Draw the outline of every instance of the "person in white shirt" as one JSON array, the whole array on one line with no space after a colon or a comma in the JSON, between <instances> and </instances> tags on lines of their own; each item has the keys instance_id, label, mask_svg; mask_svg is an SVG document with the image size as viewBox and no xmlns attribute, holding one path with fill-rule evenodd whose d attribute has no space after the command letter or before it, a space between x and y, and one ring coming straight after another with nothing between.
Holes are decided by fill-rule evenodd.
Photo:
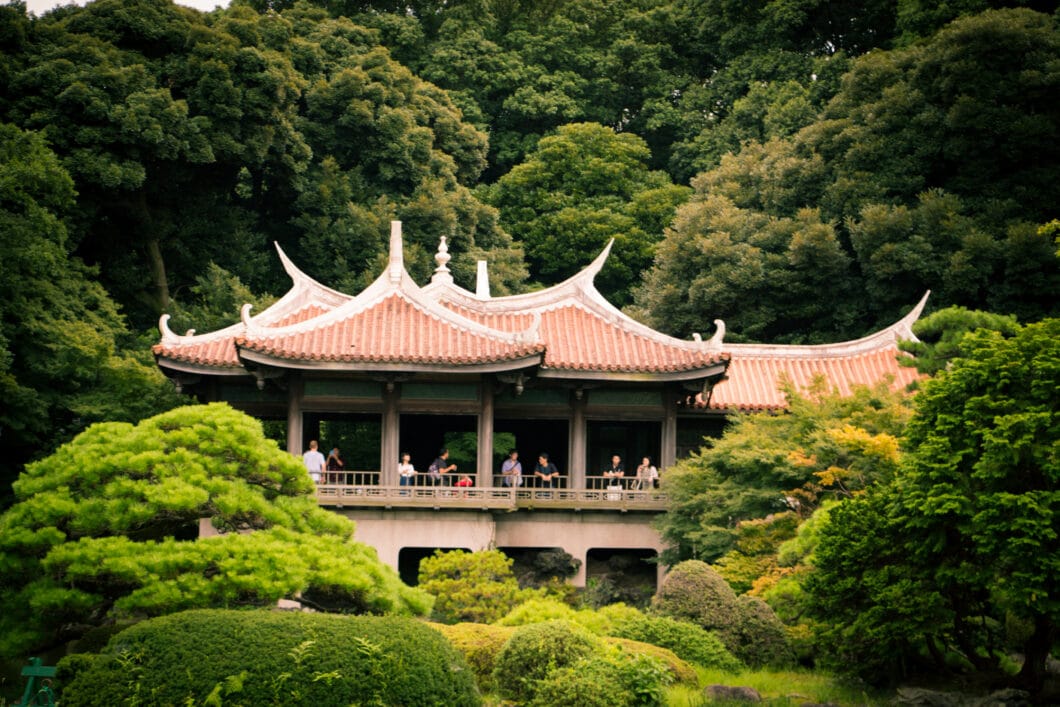
<instances>
[{"instance_id":1,"label":"person in white shirt","mask_svg":"<svg viewBox=\"0 0 1060 707\"><path fill-rule=\"evenodd\" d=\"M407 486L414 485L415 479L416 471L410 461L411 458L409 453L406 452L401 454L401 458L398 467L400 477L399 482L401 486Z\"/></svg>"},{"instance_id":2,"label":"person in white shirt","mask_svg":"<svg viewBox=\"0 0 1060 707\"><path fill-rule=\"evenodd\" d=\"M304 463L306 468L314 482L320 484L325 467L325 459L322 453L318 451L318 442L312 439L309 444L309 450L303 454Z\"/></svg>"},{"instance_id":3,"label":"person in white shirt","mask_svg":"<svg viewBox=\"0 0 1060 707\"><path fill-rule=\"evenodd\" d=\"M654 488L659 477L658 471L656 467L652 465L650 457L644 457L641 464L637 467L636 474L636 488L641 490Z\"/></svg>"}]
</instances>

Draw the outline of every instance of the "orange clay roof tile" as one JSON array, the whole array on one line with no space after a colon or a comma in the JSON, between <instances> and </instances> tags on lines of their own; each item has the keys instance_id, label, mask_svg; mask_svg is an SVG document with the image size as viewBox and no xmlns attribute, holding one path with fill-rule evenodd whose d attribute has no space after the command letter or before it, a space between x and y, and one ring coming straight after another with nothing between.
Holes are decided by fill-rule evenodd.
<instances>
[{"instance_id":1,"label":"orange clay roof tile","mask_svg":"<svg viewBox=\"0 0 1060 707\"><path fill-rule=\"evenodd\" d=\"M687 346L679 347L629 330L575 303L541 310L541 338L547 343L543 368L569 370L625 373L634 372L679 372L703 368L726 358L717 351L697 350ZM443 301L445 306L468 318L494 328L513 332L526 329L534 319L531 314L504 312L483 312Z\"/></svg>"},{"instance_id":2,"label":"orange clay roof tile","mask_svg":"<svg viewBox=\"0 0 1060 707\"><path fill-rule=\"evenodd\" d=\"M240 349L256 352L280 359L306 361L449 364L469 364L511 360L539 354L544 348L540 342L521 342L494 337L460 328L452 322L443 320L421 309L400 294L394 293L366 308L339 319L333 319L321 326L278 335L266 333L256 336L240 336L235 341Z\"/></svg>"},{"instance_id":3,"label":"orange clay roof tile","mask_svg":"<svg viewBox=\"0 0 1060 707\"><path fill-rule=\"evenodd\" d=\"M709 405L710 409L747 411L784 408L787 404L779 386L782 375L786 375L797 388L805 388L811 384L815 375L823 375L829 385L843 395L850 395L855 385L874 385L888 377L892 378L892 388L902 388L921 377L915 368L900 366L897 359L899 352L893 344L876 350L841 356L824 356L817 358L797 358L733 352L726 380L715 386Z\"/></svg>"}]
</instances>

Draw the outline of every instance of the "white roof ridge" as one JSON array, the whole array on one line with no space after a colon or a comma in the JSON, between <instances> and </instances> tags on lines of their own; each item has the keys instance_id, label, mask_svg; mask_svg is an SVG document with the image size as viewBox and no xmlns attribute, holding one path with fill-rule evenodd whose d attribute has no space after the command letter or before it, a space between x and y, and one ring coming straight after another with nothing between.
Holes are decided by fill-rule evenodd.
<instances>
[{"instance_id":1,"label":"white roof ridge","mask_svg":"<svg viewBox=\"0 0 1060 707\"><path fill-rule=\"evenodd\" d=\"M440 298L446 294L453 295L481 305L489 305L489 312L506 312L515 310L524 311L529 308L542 306L553 301L558 301L575 293L587 289L595 291L593 281L606 262L615 241L613 237L588 266L560 283L540 290L485 299L480 298L474 293L453 284L437 285L424 287L426 293Z\"/></svg>"},{"instance_id":2,"label":"white roof ridge","mask_svg":"<svg viewBox=\"0 0 1060 707\"><path fill-rule=\"evenodd\" d=\"M425 294L408 273L398 255L391 259L389 266L367 287L355 296L347 296L347 301L340 305L315 317L279 327L250 327L255 337L270 340L317 330L354 316L372 307L392 295L398 294L426 314L459 330L512 344L527 343L543 343L533 325L525 331L510 332L489 327L442 305L438 300Z\"/></svg>"},{"instance_id":3,"label":"white roof ridge","mask_svg":"<svg viewBox=\"0 0 1060 707\"><path fill-rule=\"evenodd\" d=\"M183 335L175 334L169 327L170 314L162 314L158 324L162 345L183 345L208 342L246 333L249 329L258 330L268 328L285 317L311 306L316 305L323 309L335 308L352 299L352 296L326 286L313 279L297 267L286 254L277 241L273 243L285 271L292 280L292 286L284 295L254 316L249 316L249 302L241 307L240 320L226 327L202 334L196 334L194 329Z\"/></svg>"},{"instance_id":4,"label":"white roof ridge","mask_svg":"<svg viewBox=\"0 0 1060 707\"><path fill-rule=\"evenodd\" d=\"M165 313L160 316L158 326L161 336L160 344L164 346L183 345L194 343L206 343L231 336L239 335L246 329L243 321L238 321L224 328L201 334L197 334L194 329L190 329L185 335L179 335L172 331L169 324L172 315Z\"/></svg>"},{"instance_id":5,"label":"white roof ridge","mask_svg":"<svg viewBox=\"0 0 1060 707\"><path fill-rule=\"evenodd\" d=\"M484 314L538 314L569 306L576 306L609 322L627 332L661 344L695 352L721 352L720 340L716 337L706 341L696 338L692 340L679 339L662 333L637 321L610 303L594 286L595 277L604 266L616 239L612 239L589 265L578 273L557 285L534 292L483 299L468 291L451 284L424 288L424 293L439 300L444 300L468 310Z\"/></svg>"},{"instance_id":6,"label":"white roof ridge","mask_svg":"<svg viewBox=\"0 0 1060 707\"><path fill-rule=\"evenodd\" d=\"M826 344L749 344L733 343L724 345L723 349L734 354L769 356L785 358L806 358L837 357L868 353L896 346L899 340L918 341L912 330L912 326L920 317L930 294L929 289L914 307L904 316L889 326L858 339Z\"/></svg>"},{"instance_id":7,"label":"white roof ridge","mask_svg":"<svg viewBox=\"0 0 1060 707\"><path fill-rule=\"evenodd\" d=\"M292 289L296 288L300 286L335 297L342 300L350 299L351 295L347 294L324 285L308 275L294 264L286 254L278 242L274 242L274 246L280 258L282 264L285 270L290 277L293 285Z\"/></svg>"}]
</instances>

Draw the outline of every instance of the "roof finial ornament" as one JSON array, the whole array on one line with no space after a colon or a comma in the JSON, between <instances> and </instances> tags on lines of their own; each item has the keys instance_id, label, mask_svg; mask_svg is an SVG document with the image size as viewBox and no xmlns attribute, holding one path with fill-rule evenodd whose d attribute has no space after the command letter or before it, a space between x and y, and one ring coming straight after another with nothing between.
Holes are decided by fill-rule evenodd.
<instances>
[{"instance_id":1,"label":"roof finial ornament","mask_svg":"<svg viewBox=\"0 0 1060 707\"><path fill-rule=\"evenodd\" d=\"M158 325L161 336L161 343L164 345L171 345L179 343L180 339L170 328L168 324L171 317L169 314L161 314Z\"/></svg>"},{"instance_id":2,"label":"roof finial ornament","mask_svg":"<svg viewBox=\"0 0 1060 707\"><path fill-rule=\"evenodd\" d=\"M913 309L891 327L895 333L896 339L903 339L913 341L920 341L914 333L912 328L922 313L932 290L927 290L918 303L913 308Z\"/></svg>"},{"instance_id":3,"label":"roof finial ornament","mask_svg":"<svg viewBox=\"0 0 1060 707\"><path fill-rule=\"evenodd\" d=\"M716 330L713 336L708 341L704 342L699 332L692 333L693 340L704 350L717 350L721 348L726 330L724 321L720 319L715 319L713 323L715 324Z\"/></svg>"},{"instance_id":4,"label":"roof finial ornament","mask_svg":"<svg viewBox=\"0 0 1060 707\"><path fill-rule=\"evenodd\" d=\"M402 222L397 220L392 220L389 244L389 264L388 269L390 282L400 282L404 268L403 261L402 227Z\"/></svg>"},{"instance_id":5,"label":"roof finial ornament","mask_svg":"<svg viewBox=\"0 0 1060 707\"><path fill-rule=\"evenodd\" d=\"M707 347L712 350L721 348L726 331L726 327L725 322L721 319L715 319L713 323L715 324L716 330L714 334L708 342Z\"/></svg>"},{"instance_id":6,"label":"roof finial ornament","mask_svg":"<svg viewBox=\"0 0 1060 707\"><path fill-rule=\"evenodd\" d=\"M447 263L452 259L448 252L448 246L444 234L440 239L438 250L434 258L438 264L432 277L432 282L437 282L452 283L453 279L451 273L447 267Z\"/></svg>"},{"instance_id":7,"label":"roof finial ornament","mask_svg":"<svg viewBox=\"0 0 1060 707\"><path fill-rule=\"evenodd\" d=\"M260 333L260 329L251 316L251 312L253 308L253 303L246 303L242 305L240 313L242 323L244 327L244 332L248 335L252 333Z\"/></svg>"},{"instance_id":8,"label":"roof finial ornament","mask_svg":"<svg viewBox=\"0 0 1060 707\"><path fill-rule=\"evenodd\" d=\"M486 300L490 299L490 288L488 276L487 261L483 260L478 260L477 266L476 297L481 300Z\"/></svg>"}]
</instances>

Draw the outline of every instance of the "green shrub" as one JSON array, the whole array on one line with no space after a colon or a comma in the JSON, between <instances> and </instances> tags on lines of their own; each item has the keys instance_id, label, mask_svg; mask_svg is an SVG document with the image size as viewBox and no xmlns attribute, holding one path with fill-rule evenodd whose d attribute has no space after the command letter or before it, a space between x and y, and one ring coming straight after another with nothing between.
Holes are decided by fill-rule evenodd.
<instances>
[{"instance_id":1,"label":"green shrub","mask_svg":"<svg viewBox=\"0 0 1060 707\"><path fill-rule=\"evenodd\" d=\"M59 665L74 674L61 693L63 706L127 704L152 705L199 704L206 700L227 705L313 704L474 705L480 704L472 674L461 655L438 633L422 623L408 618L289 613L266 611L193 610L140 622L114 637L95 661L65 660Z\"/></svg>"},{"instance_id":2,"label":"green shrub","mask_svg":"<svg viewBox=\"0 0 1060 707\"><path fill-rule=\"evenodd\" d=\"M508 626L520 626L552 620L560 620L572 622L599 636L615 635L613 631L616 620L643 615L639 610L620 603L597 609L586 608L576 611L567 604L554 597L533 598L522 603L498 621L495 625Z\"/></svg>"},{"instance_id":3,"label":"green shrub","mask_svg":"<svg viewBox=\"0 0 1060 707\"><path fill-rule=\"evenodd\" d=\"M495 623L501 626L523 626L552 620L575 621L576 611L568 605L558 600L550 598L534 598L515 607L507 614Z\"/></svg>"},{"instance_id":4,"label":"green shrub","mask_svg":"<svg viewBox=\"0 0 1060 707\"><path fill-rule=\"evenodd\" d=\"M433 556L421 560L419 572L419 588L436 598L433 609L433 617L445 623L471 622L476 623L492 623L504 616L520 603L536 595L534 590L521 590L512 571L512 560L496 549L471 553L462 550L446 551L437 550Z\"/></svg>"},{"instance_id":5,"label":"green shrub","mask_svg":"<svg viewBox=\"0 0 1060 707\"><path fill-rule=\"evenodd\" d=\"M623 603L616 603L604 606L596 610L596 613L607 620L612 626L622 622L638 618L645 616L644 612L637 608Z\"/></svg>"},{"instance_id":6,"label":"green shrub","mask_svg":"<svg viewBox=\"0 0 1060 707\"><path fill-rule=\"evenodd\" d=\"M644 655L660 661L666 668L672 682L696 684L698 680L698 676L694 667L680 657L672 650L645 642L617 637L606 637L602 640L607 644L621 649L631 655Z\"/></svg>"},{"instance_id":7,"label":"green shrub","mask_svg":"<svg viewBox=\"0 0 1060 707\"><path fill-rule=\"evenodd\" d=\"M732 624L735 612L736 594L722 576L706 563L696 560L689 560L675 565L665 577L652 601L651 607L656 613L694 622L710 630L727 630Z\"/></svg>"},{"instance_id":8,"label":"green shrub","mask_svg":"<svg viewBox=\"0 0 1060 707\"><path fill-rule=\"evenodd\" d=\"M739 658L752 667L789 667L795 663L795 655L784 626L767 603L757 597L742 595L737 598L737 622L738 646L733 650Z\"/></svg>"},{"instance_id":9,"label":"green shrub","mask_svg":"<svg viewBox=\"0 0 1060 707\"><path fill-rule=\"evenodd\" d=\"M734 656L752 668L766 665L785 666L794 662L794 655L786 637L783 626L771 608L763 600L745 595L738 598L723 577L708 565L700 561L690 560L678 564L667 575L652 602L653 611L663 615L692 622L716 634Z\"/></svg>"},{"instance_id":10,"label":"green shrub","mask_svg":"<svg viewBox=\"0 0 1060 707\"><path fill-rule=\"evenodd\" d=\"M751 590L757 580L776 570L776 556L770 555L748 555L737 550L733 550L714 561L713 567L726 581L735 592L743 593Z\"/></svg>"},{"instance_id":11,"label":"green shrub","mask_svg":"<svg viewBox=\"0 0 1060 707\"><path fill-rule=\"evenodd\" d=\"M536 707L653 707L665 704L665 690L672 680L662 661L647 655L614 650L609 650L601 654L581 659L571 666L552 671L538 686L538 690L530 705Z\"/></svg>"},{"instance_id":12,"label":"green shrub","mask_svg":"<svg viewBox=\"0 0 1060 707\"><path fill-rule=\"evenodd\" d=\"M602 642L584 629L568 622L558 621L550 621L519 627L504 646L497 658L494 675L499 692L503 697L520 702L527 702L533 699L540 681L552 670L569 666L578 660L602 649Z\"/></svg>"},{"instance_id":13,"label":"green shrub","mask_svg":"<svg viewBox=\"0 0 1060 707\"><path fill-rule=\"evenodd\" d=\"M514 632L513 627L470 623L461 623L456 625L436 624L429 624L448 639L451 645L462 654L474 673L481 693L490 693L496 691L496 684L493 675L496 660L504 645Z\"/></svg>"},{"instance_id":14,"label":"green shrub","mask_svg":"<svg viewBox=\"0 0 1060 707\"><path fill-rule=\"evenodd\" d=\"M580 660L573 666L556 670L551 673L538 684L535 698L529 704L534 707L626 707L631 704L628 694L618 672L611 663L596 659Z\"/></svg>"},{"instance_id":15,"label":"green shrub","mask_svg":"<svg viewBox=\"0 0 1060 707\"><path fill-rule=\"evenodd\" d=\"M738 659L733 656L722 641L714 634L696 624L663 616L643 616L620 622L616 625L613 635L647 643L669 649L681 658L708 668L713 668L736 672L744 667Z\"/></svg>"}]
</instances>

